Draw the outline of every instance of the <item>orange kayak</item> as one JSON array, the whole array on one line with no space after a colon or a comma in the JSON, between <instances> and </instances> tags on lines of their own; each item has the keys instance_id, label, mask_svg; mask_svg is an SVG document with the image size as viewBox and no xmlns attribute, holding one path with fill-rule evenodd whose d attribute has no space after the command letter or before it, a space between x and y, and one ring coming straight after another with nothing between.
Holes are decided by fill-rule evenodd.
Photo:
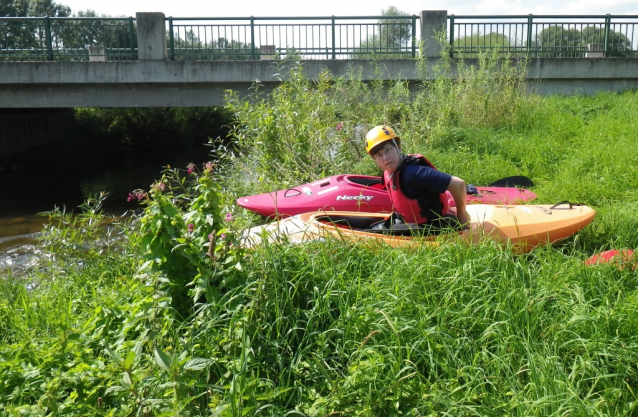
<instances>
[{"instance_id":1,"label":"orange kayak","mask_svg":"<svg viewBox=\"0 0 638 417\"><path fill-rule=\"evenodd\" d=\"M475 243L487 237L503 244L510 243L516 253L527 253L539 245L550 244L571 236L589 224L595 216L595 212L591 207L564 202L554 205L487 205L479 204L466 206L471 219L469 229L436 234L426 234L420 229L413 229L406 233L407 224L397 229L374 230L374 225L387 219L389 214L334 211L320 211L301 214L268 224L251 228L244 231L242 238L245 246L254 247L265 240L272 241L299 243L334 237L352 241L379 241L394 247L426 245L439 245L447 239L453 238L470 243Z\"/></svg>"}]
</instances>

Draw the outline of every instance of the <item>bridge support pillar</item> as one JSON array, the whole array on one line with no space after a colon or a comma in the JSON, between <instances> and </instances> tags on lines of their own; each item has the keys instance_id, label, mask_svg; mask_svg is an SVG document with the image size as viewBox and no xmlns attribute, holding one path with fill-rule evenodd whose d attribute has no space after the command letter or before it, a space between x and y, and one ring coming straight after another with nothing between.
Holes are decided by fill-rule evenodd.
<instances>
[{"instance_id":1,"label":"bridge support pillar","mask_svg":"<svg viewBox=\"0 0 638 417\"><path fill-rule=\"evenodd\" d=\"M445 32L447 27L447 10L429 10L420 12L421 38L424 50L423 52L425 57L428 58L440 57L442 49L437 33Z\"/></svg>"},{"instance_id":2,"label":"bridge support pillar","mask_svg":"<svg viewBox=\"0 0 638 417\"><path fill-rule=\"evenodd\" d=\"M140 61L149 60L167 60L167 47L165 21L165 17L164 13L156 12L136 12L137 31L138 51L138 58Z\"/></svg>"}]
</instances>

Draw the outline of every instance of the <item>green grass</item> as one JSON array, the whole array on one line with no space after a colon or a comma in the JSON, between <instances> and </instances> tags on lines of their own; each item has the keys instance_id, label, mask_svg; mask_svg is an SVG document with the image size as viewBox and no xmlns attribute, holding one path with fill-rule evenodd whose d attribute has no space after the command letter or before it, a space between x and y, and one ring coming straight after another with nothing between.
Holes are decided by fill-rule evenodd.
<instances>
[{"instance_id":1,"label":"green grass","mask_svg":"<svg viewBox=\"0 0 638 417\"><path fill-rule=\"evenodd\" d=\"M515 76L487 77L499 73L489 61L466 75L464 83L430 82L419 96L405 90L399 80L387 95L378 84L364 85L355 77L311 85L298 74L276 91L272 104L258 96L246 104L229 97L229 107L238 119L234 135L240 149L216 175L227 178L219 195L209 187L212 178L203 175L189 187L188 175L178 176L179 190L160 192L158 184L173 185L166 177L155 185L147 210L139 219L107 223L96 202L86 204L79 218L54 211L58 224L43 231L41 263L18 277L6 271L0 279L0 416L27 415L169 416L240 415L483 416L636 415L638 388L638 277L633 269L606 265L588 267L581 262L593 253L610 248L638 248L637 92L601 93L592 97L530 96L517 89ZM246 253L233 244L234 231L261 220L232 206L233 198L344 172L377 173L364 153L360 125L390 123L398 130L408 151L424 153L440 168L479 186L509 175L527 175L537 183L533 190L542 204L568 200L593 206L598 212L594 223L566 241L519 256L489 241L471 246L456 244L412 250L329 241L297 245L267 244ZM215 253L207 254L208 232L217 234ZM235 220L222 217L226 211L234 212ZM177 311L173 296L182 300ZM248 166L255 176L244 176Z\"/></svg>"}]
</instances>

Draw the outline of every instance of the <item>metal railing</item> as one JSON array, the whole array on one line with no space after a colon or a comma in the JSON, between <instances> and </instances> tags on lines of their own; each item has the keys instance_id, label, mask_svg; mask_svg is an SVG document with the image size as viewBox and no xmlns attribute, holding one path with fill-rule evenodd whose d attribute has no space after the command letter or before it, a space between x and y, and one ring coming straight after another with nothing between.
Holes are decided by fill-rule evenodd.
<instances>
[{"instance_id":1,"label":"metal railing","mask_svg":"<svg viewBox=\"0 0 638 417\"><path fill-rule=\"evenodd\" d=\"M229 60L234 59L246 59L250 60L283 58L296 54L302 59L368 59L373 57L384 58L414 58L417 54L417 45L416 22L420 16L407 16L339 17L276 17L224 18L167 18L169 59Z\"/></svg>"},{"instance_id":2,"label":"metal railing","mask_svg":"<svg viewBox=\"0 0 638 417\"><path fill-rule=\"evenodd\" d=\"M170 60L257 60L286 58L294 55L304 59L334 59L413 58L418 55L418 46L422 36L417 33L419 16L335 17L308 17L166 18L167 53ZM514 57L638 57L638 16L595 15L568 16L513 15L509 16L461 16L449 15L447 33L451 56L473 57L487 50ZM138 59L136 22L134 18L54 17L0 17L0 61L129 61Z\"/></svg>"},{"instance_id":3,"label":"metal railing","mask_svg":"<svg viewBox=\"0 0 638 417\"><path fill-rule=\"evenodd\" d=\"M137 60L137 38L134 17L123 18L63 17L46 17L0 17L0 61L84 61L95 60L126 61Z\"/></svg>"},{"instance_id":4,"label":"metal railing","mask_svg":"<svg viewBox=\"0 0 638 417\"><path fill-rule=\"evenodd\" d=\"M563 58L578 57L638 57L638 16L594 15L563 16L531 15L507 16L461 16L449 15L448 20L448 27L450 50L450 56L475 56L484 51L493 51L515 57L559 57Z\"/></svg>"}]
</instances>

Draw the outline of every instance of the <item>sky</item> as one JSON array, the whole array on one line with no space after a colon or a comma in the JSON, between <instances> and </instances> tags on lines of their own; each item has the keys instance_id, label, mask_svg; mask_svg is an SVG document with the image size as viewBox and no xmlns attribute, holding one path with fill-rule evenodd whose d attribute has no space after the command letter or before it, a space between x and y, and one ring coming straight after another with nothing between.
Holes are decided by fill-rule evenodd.
<instances>
[{"instance_id":1,"label":"sky","mask_svg":"<svg viewBox=\"0 0 638 417\"><path fill-rule=\"evenodd\" d=\"M90 9L101 15L116 16L135 16L135 12L162 12L168 17L271 17L275 16L288 17L313 16L377 16L391 5L410 14L418 14L423 10L447 10L448 14L463 15L522 15L532 14L539 15L638 15L638 0L565 0L561 1L551 0L369 0L363 2L352 0L321 0L317 1L301 0L214 0L92 0L56 0L56 3L69 6L73 13Z\"/></svg>"}]
</instances>

